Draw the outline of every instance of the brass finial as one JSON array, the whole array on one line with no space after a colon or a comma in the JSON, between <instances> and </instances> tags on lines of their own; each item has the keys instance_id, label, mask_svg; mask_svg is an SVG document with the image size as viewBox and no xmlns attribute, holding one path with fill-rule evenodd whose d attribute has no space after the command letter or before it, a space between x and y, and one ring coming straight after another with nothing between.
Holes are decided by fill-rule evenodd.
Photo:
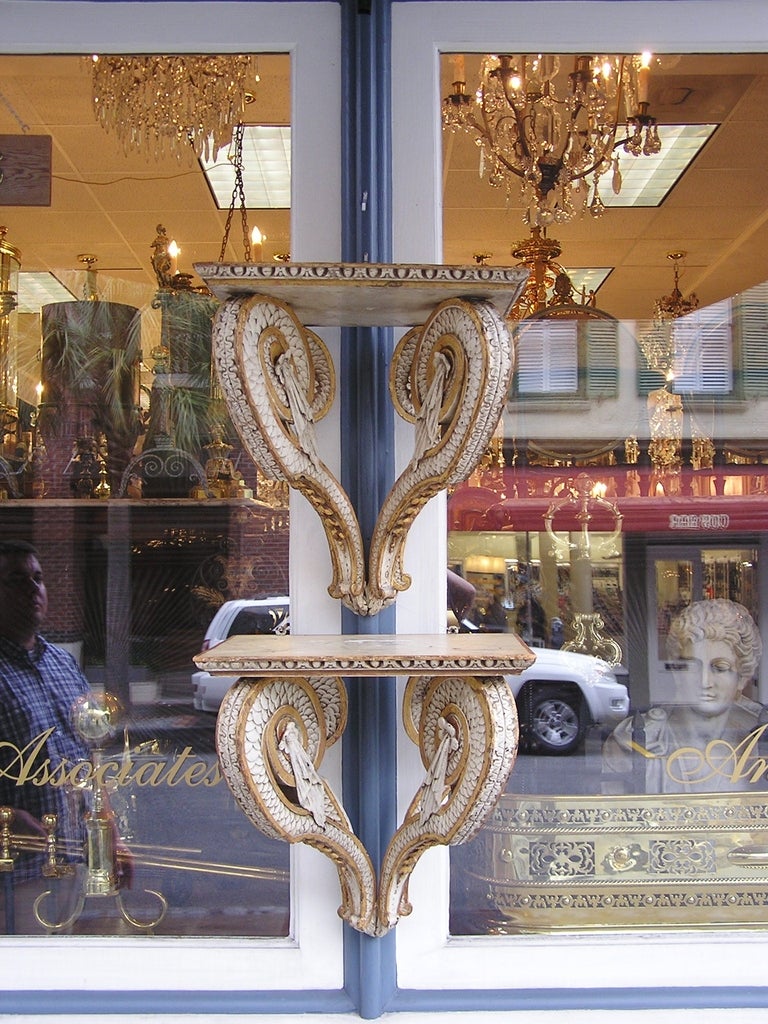
<instances>
[{"instance_id":1,"label":"brass finial","mask_svg":"<svg viewBox=\"0 0 768 1024\"><path fill-rule=\"evenodd\" d=\"M84 265L86 269L86 276L83 291L83 298L88 301L96 301L98 297L96 285L96 280L97 272L94 267L99 257L92 254L83 253L77 256L78 261Z\"/></svg>"}]
</instances>

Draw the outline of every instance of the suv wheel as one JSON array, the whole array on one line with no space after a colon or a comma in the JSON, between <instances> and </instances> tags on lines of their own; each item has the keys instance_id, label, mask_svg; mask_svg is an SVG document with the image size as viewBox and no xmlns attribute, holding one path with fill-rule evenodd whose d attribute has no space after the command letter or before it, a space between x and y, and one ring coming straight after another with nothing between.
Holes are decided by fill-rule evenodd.
<instances>
[{"instance_id":1,"label":"suv wheel","mask_svg":"<svg viewBox=\"0 0 768 1024\"><path fill-rule=\"evenodd\" d=\"M533 744L543 752L552 755L566 755L576 749L582 737L583 727L583 718L580 700L560 695L537 697L533 704L530 721Z\"/></svg>"}]
</instances>

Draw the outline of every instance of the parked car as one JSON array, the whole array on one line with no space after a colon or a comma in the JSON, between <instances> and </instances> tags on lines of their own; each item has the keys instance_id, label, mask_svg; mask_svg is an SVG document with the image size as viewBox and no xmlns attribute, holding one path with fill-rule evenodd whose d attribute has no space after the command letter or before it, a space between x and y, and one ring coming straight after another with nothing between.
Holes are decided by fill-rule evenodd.
<instances>
[{"instance_id":1,"label":"parked car","mask_svg":"<svg viewBox=\"0 0 768 1024\"><path fill-rule=\"evenodd\" d=\"M618 678L613 668L603 660L586 654L545 648L532 648L536 661L520 674L506 677L516 700L521 731L521 749L527 752L560 755L570 754L578 748L590 726L599 725L611 727L629 715L629 696L627 688Z\"/></svg>"},{"instance_id":2,"label":"parked car","mask_svg":"<svg viewBox=\"0 0 768 1024\"><path fill-rule=\"evenodd\" d=\"M206 631L201 650L206 651L231 636L240 635L271 634L290 632L289 601L288 596L275 596L258 599L238 599L225 602L217 611ZM191 677L194 706L196 710L217 712L226 692L236 681L237 677L215 676L205 671L194 671Z\"/></svg>"}]
</instances>

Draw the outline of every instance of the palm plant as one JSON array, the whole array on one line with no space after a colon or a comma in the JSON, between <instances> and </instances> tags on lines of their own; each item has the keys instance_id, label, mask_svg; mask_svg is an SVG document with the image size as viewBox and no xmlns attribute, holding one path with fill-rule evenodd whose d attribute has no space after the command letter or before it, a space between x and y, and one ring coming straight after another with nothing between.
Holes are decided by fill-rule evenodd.
<instances>
[{"instance_id":1,"label":"palm plant","mask_svg":"<svg viewBox=\"0 0 768 1024\"><path fill-rule=\"evenodd\" d=\"M138 309L124 304L89 300L49 304L42 309L42 378L43 390L38 423L45 440L105 436L109 447L111 475L118 476L129 459L140 430L139 389L141 350L141 317Z\"/></svg>"}]
</instances>

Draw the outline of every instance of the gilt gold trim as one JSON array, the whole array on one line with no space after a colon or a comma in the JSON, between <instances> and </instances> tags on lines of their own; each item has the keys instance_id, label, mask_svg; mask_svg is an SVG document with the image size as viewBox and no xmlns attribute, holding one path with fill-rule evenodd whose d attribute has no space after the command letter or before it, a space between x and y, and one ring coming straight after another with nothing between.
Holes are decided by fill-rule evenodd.
<instances>
[{"instance_id":1,"label":"gilt gold trim","mask_svg":"<svg viewBox=\"0 0 768 1024\"><path fill-rule=\"evenodd\" d=\"M768 924L768 881L763 877L768 867L768 795L755 792L610 796L502 796L478 835L471 862L459 867L475 897L484 900L494 932L686 927L755 926Z\"/></svg>"}]
</instances>

